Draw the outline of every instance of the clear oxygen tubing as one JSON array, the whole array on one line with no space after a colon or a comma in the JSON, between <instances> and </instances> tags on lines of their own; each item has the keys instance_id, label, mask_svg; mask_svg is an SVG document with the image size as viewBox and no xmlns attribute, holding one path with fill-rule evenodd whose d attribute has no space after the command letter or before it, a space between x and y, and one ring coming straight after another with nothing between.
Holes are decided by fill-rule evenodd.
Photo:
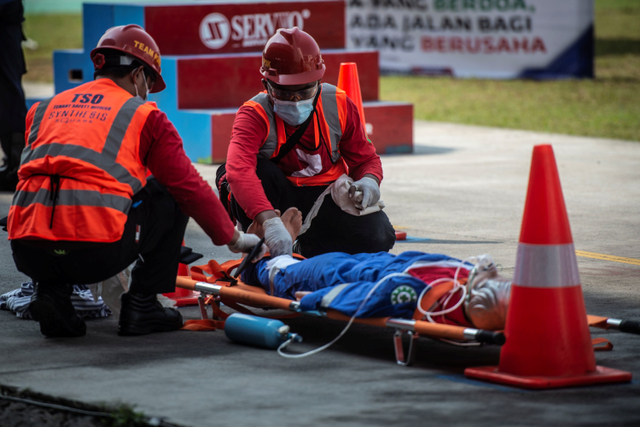
<instances>
[{"instance_id":1,"label":"clear oxygen tubing","mask_svg":"<svg viewBox=\"0 0 640 427\"><path fill-rule=\"evenodd\" d=\"M372 289L368 293L345 327L338 336L328 343L320 347L301 354L289 354L282 351L294 340L291 338L281 344L277 350L277 351L282 357L294 359L303 358L320 352L330 347L336 342L348 331L355 319L358 313L378 287L387 280L393 277L406 276L413 277L404 272L400 273L392 273L384 277L376 283Z\"/></svg>"},{"instance_id":2,"label":"clear oxygen tubing","mask_svg":"<svg viewBox=\"0 0 640 427\"><path fill-rule=\"evenodd\" d=\"M436 323L431 316L442 316L455 310L464 302L467 291L466 287L460 283L457 279L460 270L467 262L480 261L480 257L473 256L460 261L453 278L454 286L448 293L442 306L445 307L450 300L457 292L462 291L462 294L458 302L451 307L438 311L431 312L422 309L421 304L422 299L428 290L437 284L451 281L451 278L445 278L437 279L428 284L421 293L417 301L417 307L420 312L424 314L426 319L432 323ZM402 273L392 273L379 280L369 292L347 324L337 337L328 343L320 347L302 354L288 354L283 352L293 340L292 338L282 343L277 350L282 357L294 359L307 357L320 352L330 347L336 342L348 331L355 319L358 313L366 303L370 297L380 285L390 278L394 277L405 276L414 277L407 273L413 269L422 267L424 265L413 265L406 268ZM477 346L482 343L463 343L441 338L441 341L460 346Z\"/></svg>"},{"instance_id":3,"label":"clear oxygen tubing","mask_svg":"<svg viewBox=\"0 0 640 427\"><path fill-rule=\"evenodd\" d=\"M463 303L467 295L467 287L461 284L457 279L461 268L468 262L475 263L475 268L481 267L478 264L485 260L482 256L472 256L460 261L456 270L453 279L447 278L443 278L437 279L428 284L418 297L417 308L429 322L436 323L431 316L443 316L459 308ZM453 280L454 287L447 293L444 302L440 305L445 308L456 293L461 292L462 294L457 303L450 307L437 311L427 311L422 308L421 303L424 296L428 290L441 283L449 282ZM469 343L453 341L448 339L440 338L441 341L454 345L461 346L478 346L482 344L474 342ZM414 268L419 268L419 265L407 268L406 272Z\"/></svg>"}]
</instances>

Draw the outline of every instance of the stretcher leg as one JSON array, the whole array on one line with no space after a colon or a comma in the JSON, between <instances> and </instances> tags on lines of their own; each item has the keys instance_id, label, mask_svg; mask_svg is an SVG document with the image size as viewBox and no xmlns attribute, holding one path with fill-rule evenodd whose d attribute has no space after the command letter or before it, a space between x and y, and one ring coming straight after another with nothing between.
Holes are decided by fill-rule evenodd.
<instances>
[{"instance_id":1,"label":"stretcher leg","mask_svg":"<svg viewBox=\"0 0 640 427\"><path fill-rule=\"evenodd\" d=\"M198 297L198 304L200 311L202 320L207 320L208 318L206 307L204 294L201 293Z\"/></svg>"},{"instance_id":2,"label":"stretcher leg","mask_svg":"<svg viewBox=\"0 0 640 427\"><path fill-rule=\"evenodd\" d=\"M417 346L416 343L419 337L419 334L412 331L406 331L409 338L409 346L406 359L405 356L403 342L403 330L396 328L394 336L394 347L396 358L397 364L403 366L408 366L412 365L415 359L415 355Z\"/></svg>"}]
</instances>

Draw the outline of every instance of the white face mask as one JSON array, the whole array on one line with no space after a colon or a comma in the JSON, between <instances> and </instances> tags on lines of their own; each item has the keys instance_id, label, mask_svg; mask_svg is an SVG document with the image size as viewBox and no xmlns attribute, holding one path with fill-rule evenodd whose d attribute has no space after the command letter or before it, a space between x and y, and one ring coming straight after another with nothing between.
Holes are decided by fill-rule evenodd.
<instances>
[{"instance_id":1,"label":"white face mask","mask_svg":"<svg viewBox=\"0 0 640 427\"><path fill-rule=\"evenodd\" d=\"M149 93L149 89L146 82L146 77L144 73L144 70L142 70L143 79L145 87L146 93L144 98L139 95L137 85L135 82L135 75L134 78L134 85L136 93L136 97L138 97L145 101L148 99ZM136 71L132 72L132 77L134 72L135 74L135 72Z\"/></svg>"},{"instance_id":2,"label":"white face mask","mask_svg":"<svg viewBox=\"0 0 640 427\"><path fill-rule=\"evenodd\" d=\"M292 126L298 126L304 122L314 110L313 104L314 98L298 101L284 101L276 98L272 98L274 103L274 111L283 121Z\"/></svg>"}]
</instances>

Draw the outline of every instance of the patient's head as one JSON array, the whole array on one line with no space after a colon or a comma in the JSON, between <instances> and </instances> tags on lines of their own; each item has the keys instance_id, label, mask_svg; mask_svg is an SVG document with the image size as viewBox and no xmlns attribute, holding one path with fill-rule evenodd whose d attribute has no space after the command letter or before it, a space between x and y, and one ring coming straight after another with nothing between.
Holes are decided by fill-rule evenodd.
<instances>
[{"instance_id":1,"label":"patient's head","mask_svg":"<svg viewBox=\"0 0 640 427\"><path fill-rule=\"evenodd\" d=\"M506 278L499 275L497 268L490 255L482 255L478 257L478 262L470 274L469 278L467 299L465 303L465 310L468 318L476 328L491 330L497 330L504 329L509 301L511 286L511 281Z\"/></svg>"}]
</instances>

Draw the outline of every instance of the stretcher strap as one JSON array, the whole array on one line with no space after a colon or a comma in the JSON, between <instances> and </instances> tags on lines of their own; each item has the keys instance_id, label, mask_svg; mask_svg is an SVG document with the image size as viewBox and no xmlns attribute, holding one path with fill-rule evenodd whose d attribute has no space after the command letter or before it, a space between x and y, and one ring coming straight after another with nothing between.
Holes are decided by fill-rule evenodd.
<instances>
[{"instance_id":1,"label":"stretcher strap","mask_svg":"<svg viewBox=\"0 0 640 427\"><path fill-rule=\"evenodd\" d=\"M591 345L593 345L593 351L609 351L613 350L613 345L608 339L604 338L595 338L591 340Z\"/></svg>"},{"instance_id":2,"label":"stretcher strap","mask_svg":"<svg viewBox=\"0 0 640 427\"><path fill-rule=\"evenodd\" d=\"M185 321L184 326L180 329L184 330L197 331L213 331L217 329L224 329L225 321L223 320L202 319L200 320L189 320Z\"/></svg>"},{"instance_id":3,"label":"stretcher strap","mask_svg":"<svg viewBox=\"0 0 640 427\"><path fill-rule=\"evenodd\" d=\"M229 317L229 314L221 310L219 303L220 299L212 296L209 296L205 301L205 307L207 303L208 304L212 307L213 317L225 320Z\"/></svg>"},{"instance_id":4,"label":"stretcher strap","mask_svg":"<svg viewBox=\"0 0 640 427\"><path fill-rule=\"evenodd\" d=\"M608 318L606 317L597 316L593 315L587 315L587 322L589 326L605 329L609 329L609 327L607 323Z\"/></svg>"},{"instance_id":5,"label":"stretcher strap","mask_svg":"<svg viewBox=\"0 0 640 427\"><path fill-rule=\"evenodd\" d=\"M242 260L233 260L225 262L222 266L214 260L210 260L206 265L193 266L190 268L191 272L191 276L194 280L223 285L227 284L228 287L237 284L237 280L230 276L229 272L239 265Z\"/></svg>"}]
</instances>

